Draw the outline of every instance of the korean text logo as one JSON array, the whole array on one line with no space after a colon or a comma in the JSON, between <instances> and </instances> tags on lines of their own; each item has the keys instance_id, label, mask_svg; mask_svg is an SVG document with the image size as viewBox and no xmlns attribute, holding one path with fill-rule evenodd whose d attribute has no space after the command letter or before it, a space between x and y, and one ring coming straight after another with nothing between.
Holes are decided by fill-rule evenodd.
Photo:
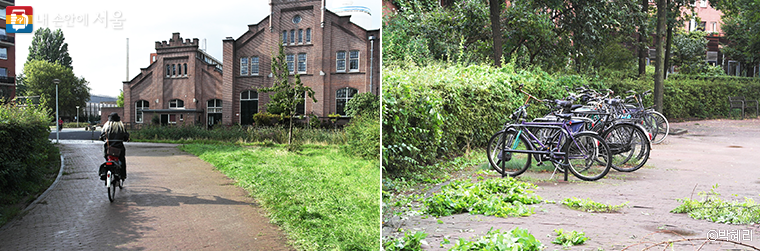
<instances>
[{"instance_id":1,"label":"korean text logo","mask_svg":"<svg viewBox=\"0 0 760 251\"><path fill-rule=\"evenodd\" d=\"M6 27L7 33L31 33L33 29L33 10L31 6L8 6L6 9Z\"/></svg>"}]
</instances>

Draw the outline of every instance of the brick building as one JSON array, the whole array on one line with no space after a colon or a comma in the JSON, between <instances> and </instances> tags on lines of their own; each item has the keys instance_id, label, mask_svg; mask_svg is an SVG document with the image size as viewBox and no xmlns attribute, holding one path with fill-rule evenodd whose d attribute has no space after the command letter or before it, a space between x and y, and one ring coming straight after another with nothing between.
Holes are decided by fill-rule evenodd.
<instances>
[{"instance_id":1,"label":"brick building","mask_svg":"<svg viewBox=\"0 0 760 251\"><path fill-rule=\"evenodd\" d=\"M325 8L325 0L271 0L269 6L271 14L256 24L248 25L248 31L236 38L228 37L223 40L223 63L199 50L198 39L182 39L179 33L174 33L169 41L156 42L156 53L151 54L151 64L130 81L124 82L124 108L122 120L129 123L150 123L153 117L158 117L163 124L253 124L252 115L260 111L265 111L269 94L256 92L259 88L271 86L274 80L271 70L271 57L280 44L284 45L291 77L298 72L304 85L311 87L315 93L316 103L307 98L304 104L298 109L300 113L324 117L330 114L344 114L345 103L358 93L371 92L379 95L380 83L380 30L367 30L351 22L349 16L340 16Z\"/></svg>"},{"instance_id":2,"label":"brick building","mask_svg":"<svg viewBox=\"0 0 760 251\"><path fill-rule=\"evenodd\" d=\"M0 7L2 10L2 17L0 17L4 21L0 22L0 100L10 100L14 99L16 95L15 72L15 33L6 33L6 8L9 6L14 6L14 1L0 0Z\"/></svg>"}]
</instances>

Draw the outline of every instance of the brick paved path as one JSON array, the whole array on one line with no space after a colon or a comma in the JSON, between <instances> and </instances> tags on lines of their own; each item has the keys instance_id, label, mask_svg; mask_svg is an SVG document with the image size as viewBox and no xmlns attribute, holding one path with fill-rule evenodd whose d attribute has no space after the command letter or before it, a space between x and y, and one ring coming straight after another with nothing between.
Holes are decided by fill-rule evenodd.
<instances>
[{"instance_id":1,"label":"brick paved path","mask_svg":"<svg viewBox=\"0 0 760 251\"><path fill-rule=\"evenodd\" d=\"M103 182L97 178L97 168L102 162L102 143L87 141L61 141L60 149L64 159L64 172L58 183L23 215L10 222L0 229L0 250L110 250L114 249L137 250L195 250L199 249L220 250L292 250L283 234L263 216L263 212L242 189L234 185L234 181L214 170L213 166L168 144L127 143L128 178L123 190L117 191L115 202L109 203Z\"/></svg>"}]
</instances>

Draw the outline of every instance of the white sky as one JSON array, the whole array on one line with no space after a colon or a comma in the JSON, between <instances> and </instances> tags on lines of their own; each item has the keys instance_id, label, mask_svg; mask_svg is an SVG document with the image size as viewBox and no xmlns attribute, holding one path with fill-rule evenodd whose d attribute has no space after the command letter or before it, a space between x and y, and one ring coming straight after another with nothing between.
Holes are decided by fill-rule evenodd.
<instances>
[{"instance_id":1,"label":"white sky","mask_svg":"<svg viewBox=\"0 0 760 251\"><path fill-rule=\"evenodd\" d=\"M178 1L156 1L138 0L113 2L105 1L16 0L16 6L32 6L34 13L34 29L47 27L53 30L59 28L63 31L76 76L85 78L89 83L92 95L116 97L122 88L122 81L127 80L126 69L126 39L129 38L129 79L134 77L144 68L149 66L150 54L155 52L155 41L168 41L174 32L179 32L183 39L199 38L202 46L205 37L207 53L222 61L222 40L226 37L238 38L248 29L247 25L258 23L269 14L269 0ZM28 55L28 51L33 35L19 32L16 36L16 75L21 74ZM368 30L379 29L381 25L381 0L353 0L353 5L359 5L371 8L372 27L363 27ZM118 31L110 20L116 18L115 12L122 12L123 28ZM64 19L68 16L82 19L87 16L87 22L52 22L59 16ZM327 0L328 10L332 7L352 0ZM108 27L98 20L98 16L105 17L107 11ZM40 19L47 17L47 25Z\"/></svg>"}]
</instances>

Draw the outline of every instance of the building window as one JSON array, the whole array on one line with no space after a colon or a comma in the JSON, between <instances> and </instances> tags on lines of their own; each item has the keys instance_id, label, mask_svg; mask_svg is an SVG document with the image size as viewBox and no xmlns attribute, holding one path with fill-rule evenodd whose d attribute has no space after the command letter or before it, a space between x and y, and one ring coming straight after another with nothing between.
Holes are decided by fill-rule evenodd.
<instances>
[{"instance_id":1,"label":"building window","mask_svg":"<svg viewBox=\"0 0 760 251\"><path fill-rule=\"evenodd\" d=\"M349 71L359 71L359 51L357 50L352 50L351 52L350 50L349 61Z\"/></svg>"},{"instance_id":2,"label":"building window","mask_svg":"<svg viewBox=\"0 0 760 251\"><path fill-rule=\"evenodd\" d=\"M301 19L302 20L300 15L295 15L292 20L293 23L296 24L300 23Z\"/></svg>"},{"instance_id":3,"label":"building window","mask_svg":"<svg viewBox=\"0 0 760 251\"><path fill-rule=\"evenodd\" d=\"M295 69L294 68L294 59L295 59L293 54L287 54L286 57L287 64L288 70L289 73L293 74Z\"/></svg>"},{"instance_id":4,"label":"building window","mask_svg":"<svg viewBox=\"0 0 760 251\"><path fill-rule=\"evenodd\" d=\"M135 103L135 122L138 123L143 123L143 110L145 110L149 109L149 102L144 100L140 100Z\"/></svg>"},{"instance_id":5,"label":"building window","mask_svg":"<svg viewBox=\"0 0 760 251\"><path fill-rule=\"evenodd\" d=\"M168 65L167 63L166 68L167 66L166 71L167 69L166 73L166 77L170 77L171 73L171 68L169 64Z\"/></svg>"},{"instance_id":6,"label":"building window","mask_svg":"<svg viewBox=\"0 0 760 251\"><path fill-rule=\"evenodd\" d=\"M705 8L707 7L707 0L700 0L700 7Z\"/></svg>"},{"instance_id":7,"label":"building window","mask_svg":"<svg viewBox=\"0 0 760 251\"><path fill-rule=\"evenodd\" d=\"M307 63L306 65L307 56L306 58L306 53L299 53L298 56L298 72L301 73L305 73L306 71Z\"/></svg>"},{"instance_id":8,"label":"building window","mask_svg":"<svg viewBox=\"0 0 760 251\"><path fill-rule=\"evenodd\" d=\"M218 99L212 99L207 102L207 107L208 113L222 113L222 100Z\"/></svg>"},{"instance_id":9,"label":"building window","mask_svg":"<svg viewBox=\"0 0 760 251\"><path fill-rule=\"evenodd\" d=\"M251 75L259 75L259 57L251 57Z\"/></svg>"},{"instance_id":10,"label":"building window","mask_svg":"<svg viewBox=\"0 0 760 251\"><path fill-rule=\"evenodd\" d=\"M246 57L242 58L240 58L240 74L241 76L245 76L248 75L248 58Z\"/></svg>"},{"instance_id":11,"label":"building window","mask_svg":"<svg viewBox=\"0 0 760 251\"><path fill-rule=\"evenodd\" d=\"M288 40L287 37L287 30L283 30L282 35L282 41L283 45L286 45Z\"/></svg>"},{"instance_id":12,"label":"building window","mask_svg":"<svg viewBox=\"0 0 760 251\"><path fill-rule=\"evenodd\" d=\"M176 76L176 65L174 64L172 64L172 74L171 74L172 76Z\"/></svg>"},{"instance_id":13,"label":"building window","mask_svg":"<svg viewBox=\"0 0 760 251\"><path fill-rule=\"evenodd\" d=\"M7 77L7 68L3 67L0 67L0 77Z\"/></svg>"},{"instance_id":14,"label":"building window","mask_svg":"<svg viewBox=\"0 0 760 251\"><path fill-rule=\"evenodd\" d=\"M303 44L303 29L299 29L298 32L298 38L297 40L298 44Z\"/></svg>"},{"instance_id":15,"label":"building window","mask_svg":"<svg viewBox=\"0 0 760 251\"><path fill-rule=\"evenodd\" d=\"M295 44L295 30L290 30L290 42L291 46L293 44Z\"/></svg>"},{"instance_id":16,"label":"building window","mask_svg":"<svg viewBox=\"0 0 760 251\"><path fill-rule=\"evenodd\" d=\"M336 113L345 116L345 106L349 100L351 100L356 93L358 92L357 89L347 87L345 88L339 89L336 93Z\"/></svg>"},{"instance_id":17,"label":"building window","mask_svg":"<svg viewBox=\"0 0 760 251\"><path fill-rule=\"evenodd\" d=\"M712 33L713 32L718 32L717 29L717 22L711 22Z\"/></svg>"},{"instance_id":18,"label":"building window","mask_svg":"<svg viewBox=\"0 0 760 251\"><path fill-rule=\"evenodd\" d=\"M344 72L346 69L346 52L344 51L338 51L336 54L336 67L338 72Z\"/></svg>"},{"instance_id":19,"label":"building window","mask_svg":"<svg viewBox=\"0 0 760 251\"><path fill-rule=\"evenodd\" d=\"M7 60L8 58L7 52L7 48L0 48L0 59Z\"/></svg>"},{"instance_id":20,"label":"building window","mask_svg":"<svg viewBox=\"0 0 760 251\"><path fill-rule=\"evenodd\" d=\"M700 22L699 27L698 25L697 30L701 31L705 31L706 26L706 22Z\"/></svg>"},{"instance_id":21,"label":"building window","mask_svg":"<svg viewBox=\"0 0 760 251\"><path fill-rule=\"evenodd\" d=\"M182 69L181 64L177 64L178 72L178 74L176 75L181 76L182 74Z\"/></svg>"},{"instance_id":22,"label":"building window","mask_svg":"<svg viewBox=\"0 0 760 251\"><path fill-rule=\"evenodd\" d=\"M184 75L187 76L187 63L185 63L183 64L184 68Z\"/></svg>"},{"instance_id":23,"label":"building window","mask_svg":"<svg viewBox=\"0 0 760 251\"><path fill-rule=\"evenodd\" d=\"M311 43L311 30L312 29L308 28L306 30L306 38L305 36L306 43Z\"/></svg>"},{"instance_id":24,"label":"building window","mask_svg":"<svg viewBox=\"0 0 760 251\"><path fill-rule=\"evenodd\" d=\"M169 105L170 109L184 109L184 104L183 100L178 99L174 99L170 101Z\"/></svg>"}]
</instances>

